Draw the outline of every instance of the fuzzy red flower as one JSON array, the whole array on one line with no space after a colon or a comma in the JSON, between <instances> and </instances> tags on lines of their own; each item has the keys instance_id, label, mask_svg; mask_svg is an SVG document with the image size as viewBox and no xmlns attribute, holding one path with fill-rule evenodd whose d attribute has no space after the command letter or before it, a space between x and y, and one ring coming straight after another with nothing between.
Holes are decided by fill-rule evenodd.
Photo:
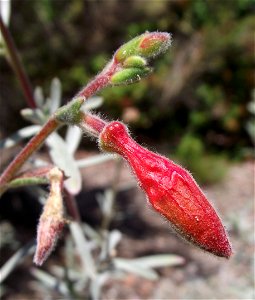
<instances>
[{"instance_id":1,"label":"fuzzy red flower","mask_svg":"<svg viewBox=\"0 0 255 300\"><path fill-rule=\"evenodd\" d=\"M131 138L124 124L120 122L111 122L105 127L100 136L100 143L103 150L118 153L126 159L137 177L139 184L146 194L151 204L156 210L170 221L174 229L179 233L187 240L205 250L219 256L229 258L232 251L226 232L218 215L189 172L166 158L150 151L142 147Z\"/></svg>"}]
</instances>

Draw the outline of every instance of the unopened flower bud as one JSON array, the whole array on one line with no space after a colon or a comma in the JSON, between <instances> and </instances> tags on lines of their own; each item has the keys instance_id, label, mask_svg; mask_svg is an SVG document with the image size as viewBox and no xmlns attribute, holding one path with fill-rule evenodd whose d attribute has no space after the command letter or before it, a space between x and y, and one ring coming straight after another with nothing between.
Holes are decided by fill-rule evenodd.
<instances>
[{"instance_id":1,"label":"unopened flower bud","mask_svg":"<svg viewBox=\"0 0 255 300\"><path fill-rule=\"evenodd\" d=\"M111 152L115 152L121 155L127 160L138 180L139 184L146 194L154 209L169 220L176 231L187 240L203 249L212 253L218 256L229 258L232 252L230 244L225 230L218 215L201 190L189 172L171 161L164 157L149 151L138 144L130 137L124 124L120 122L110 122L103 130L100 136L100 144L102 149Z\"/></svg>"},{"instance_id":2,"label":"unopened flower bud","mask_svg":"<svg viewBox=\"0 0 255 300\"><path fill-rule=\"evenodd\" d=\"M143 58L141 56L133 55L135 56L131 56L126 59L123 64L123 67L126 68L134 67L135 68L143 68L147 65L147 61Z\"/></svg>"},{"instance_id":3,"label":"unopened flower bud","mask_svg":"<svg viewBox=\"0 0 255 300\"><path fill-rule=\"evenodd\" d=\"M126 68L121 70L117 72L112 76L110 81L112 85L117 85L133 83L138 81L142 79L141 78L146 76L150 73L151 69L147 67L139 68L131 67L133 68Z\"/></svg>"},{"instance_id":4,"label":"unopened flower bud","mask_svg":"<svg viewBox=\"0 0 255 300\"><path fill-rule=\"evenodd\" d=\"M64 211L62 195L63 173L59 169L55 167L50 171L48 176L51 184L50 194L44 206L43 212L40 218L38 227L37 236L37 243L36 252L34 258L34 263L41 266L51 253L66 222L64 218Z\"/></svg>"},{"instance_id":5,"label":"unopened flower bud","mask_svg":"<svg viewBox=\"0 0 255 300\"><path fill-rule=\"evenodd\" d=\"M119 62L123 63L129 57L134 55L141 56L148 59L156 56L163 52L170 46L171 42L171 34L164 32L147 32L134 38L130 41L121 46L116 52L114 58Z\"/></svg>"}]
</instances>

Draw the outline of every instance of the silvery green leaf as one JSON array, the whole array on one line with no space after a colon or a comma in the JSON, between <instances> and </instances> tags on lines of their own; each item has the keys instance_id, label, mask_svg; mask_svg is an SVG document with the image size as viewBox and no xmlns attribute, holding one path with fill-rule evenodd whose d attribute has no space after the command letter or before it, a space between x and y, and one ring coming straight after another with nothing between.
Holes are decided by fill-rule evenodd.
<instances>
[{"instance_id":1,"label":"silvery green leaf","mask_svg":"<svg viewBox=\"0 0 255 300\"><path fill-rule=\"evenodd\" d=\"M107 280L111 277L109 273L105 272L106 273L99 274L98 273L94 280L93 278L91 285L90 286L90 291L93 300L97 300L101 299L101 291L102 287Z\"/></svg>"},{"instance_id":2,"label":"silvery green leaf","mask_svg":"<svg viewBox=\"0 0 255 300\"><path fill-rule=\"evenodd\" d=\"M116 230L110 231L110 232L106 230L102 231L103 235L101 246L100 261L104 261L115 255L115 251L114 251L116 247L119 243L121 239L122 236L120 231Z\"/></svg>"},{"instance_id":3,"label":"silvery green leaf","mask_svg":"<svg viewBox=\"0 0 255 300\"><path fill-rule=\"evenodd\" d=\"M115 195L115 193L112 188L108 188L110 189L105 190L104 194L100 194L100 193L96 195L96 199L98 200L99 205L101 209L101 210L105 216L109 216L111 214L112 210L113 203Z\"/></svg>"},{"instance_id":4,"label":"silvery green leaf","mask_svg":"<svg viewBox=\"0 0 255 300\"><path fill-rule=\"evenodd\" d=\"M158 274L152 269L143 267L138 264L135 263L130 259L115 258L114 260L113 258L113 263L116 269L122 270L123 271L132 273L140 276L150 280L157 280L158 278Z\"/></svg>"},{"instance_id":5,"label":"silvery green leaf","mask_svg":"<svg viewBox=\"0 0 255 300\"><path fill-rule=\"evenodd\" d=\"M35 167L41 167L49 165L49 162L45 160L37 158L33 160L33 163Z\"/></svg>"},{"instance_id":6,"label":"silvery green leaf","mask_svg":"<svg viewBox=\"0 0 255 300\"><path fill-rule=\"evenodd\" d=\"M0 15L3 21L3 22L7 27L9 24L9 23L11 12L11 1L9 0L1 0L0 3ZM0 30L0 45L2 45L4 41L3 37ZM7 53L4 50L3 54Z\"/></svg>"},{"instance_id":7,"label":"silvery green leaf","mask_svg":"<svg viewBox=\"0 0 255 300\"><path fill-rule=\"evenodd\" d=\"M117 230L113 230L109 233L108 242L108 249L109 253L111 253L113 249L114 250L121 240L122 236L121 232Z\"/></svg>"},{"instance_id":8,"label":"silvery green leaf","mask_svg":"<svg viewBox=\"0 0 255 300\"><path fill-rule=\"evenodd\" d=\"M61 267L62 266L52 265L54 266L50 266L50 269L53 275L55 275L60 278L63 278L65 276L65 272L66 272L65 268ZM79 280L80 278L80 272L74 270L69 268L68 271L68 277L72 280Z\"/></svg>"},{"instance_id":9,"label":"silvery green leaf","mask_svg":"<svg viewBox=\"0 0 255 300\"><path fill-rule=\"evenodd\" d=\"M0 141L0 149L4 148L8 148L13 146L15 145L24 139L30 137L34 135L40 130L41 126L35 125L30 125L32 126L25 127L19 130L15 133L13 134L9 137Z\"/></svg>"},{"instance_id":10,"label":"silvery green leaf","mask_svg":"<svg viewBox=\"0 0 255 300\"><path fill-rule=\"evenodd\" d=\"M52 159L55 164L62 170L63 170L66 176L70 178L64 181L64 184L70 193L74 195L78 193L81 189L82 181L81 174L78 168L74 158L72 154L67 150L67 145L63 139L58 134L54 132L46 139L46 144L50 147L50 151L49 152Z\"/></svg>"},{"instance_id":11,"label":"silvery green leaf","mask_svg":"<svg viewBox=\"0 0 255 300\"><path fill-rule=\"evenodd\" d=\"M0 272L0 283L2 283L16 267L20 264L21 264L24 259L24 258L33 253L35 249L35 244L33 240L32 242L30 242L21 248L1 267Z\"/></svg>"},{"instance_id":12,"label":"silvery green leaf","mask_svg":"<svg viewBox=\"0 0 255 300\"><path fill-rule=\"evenodd\" d=\"M185 261L183 257L177 255L169 254L159 254L161 255L144 256L146 257L137 258L132 260L132 263L142 267L155 268L159 267L174 266L183 264Z\"/></svg>"},{"instance_id":13,"label":"silvery green leaf","mask_svg":"<svg viewBox=\"0 0 255 300\"><path fill-rule=\"evenodd\" d=\"M38 106L36 107L43 108L44 101L44 97L42 88L38 86L38 87L35 88L34 93L34 98L37 105Z\"/></svg>"},{"instance_id":14,"label":"silvery green leaf","mask_svg":"<svg viewBox=\"0 0 255 300\"><path fill-rule=\"evenodd\" d=\"M47 118L46 117L43 112L39 109L34 109L26 108L21 110L21 114L23 118L33 123L42 125L43 124L45 123Z\"/></svg>"},{"instance_id":15,"label":"silvery green leaf","mask_svg":"<svg viewBox=\"0 0 255 300\"><path fill-rule=\"evenodd\" d=\"M68 151L72 154L74 154L78 147L80 143L82 136L82 132L80 128L76 126L69 126L67 130L66 136L65 139L67 145Z\"/></svg>"},{"instance_id":16,"label":"silvery green leaf","mask_svg":"<svg viewBox=\"0 0 255 300\"><path fill-rule=\"evenodd\" d=\"M103 104L103 99L102 97L94 96L96 97L92 97L88 99L87 99L82 107L82 109L84 112L95 109L99 107Z\"/></svg>"},{"instance_id":17,"label":"silvery green leaf","mask_svg":"<svg viewBox=\"0 0 255 300\"><path fill-rule=\"evenodd\" d=\"M100 244L102 242L102 238L100 234L90 226L86 223L84 223L83 222L82 227L85 233L90 239L94 240Z\"/></svg>"},{"instance_id":18,"label":"silvery green leaf","mask_svg":"<svg viewBox=\"0 0 255 300\"><path fill-rule=\"evenodd\" d=\"M75 161L79 168L82 168L91 166L112 160L117 159L118 157L117 155L109 154L100 154L89 158L79 160Z\"/></svg>"},{"instance_id":19,"label":"silvery green leaf","mask_svg":"<svg viewBox=\"0 0 255 300\"><path fill-rule=\"evenodd\" d=\"M0 1L0 14L3 21L3 22L6 26L10 24L9 23L11 12L11 1L9 0L3 0L5 1Z\"/></svg>"},{"instance_id":20,"label":"silvery green leaf","mask_svg":"<svg viewBox=\"0 0 255 300\"><path fill-rule=\"evenodd\" d=\"M60 107L61 101L61 97L62 93L61 88L61 83L59 79L58 78L54 78L51 83L50 94L50 99L49 110L50 114L52 114Z\"/></svg>"},{"instance_id":21,"label":"silvery green leaf","mask_svg":"<svg viewBox=\"0 0 255 300\"><path fill-rule=\"evenodd\" d=\"M66 296L70 296L69 293L69 291L65 283L61 280L53 276L48 273L43 271L36 268L32 268L30 271L33 276L38 280L43 283L46 287L56 291Z\"/></svg>"},{"instance_id":22,"label":"silvery green leaf","mask_svg":"<svg viewBox=\"0 0 255 300\"><path fill-rule=\"evenodd\" d=\"M91 251L91 250L82 229L81 225L77 222L73 221L69 225L70 230L75 244L81 260L83 269L85 275L91 278L94 278L96 273L96 268L93 257Z\"/></svg>"}]
</instances>

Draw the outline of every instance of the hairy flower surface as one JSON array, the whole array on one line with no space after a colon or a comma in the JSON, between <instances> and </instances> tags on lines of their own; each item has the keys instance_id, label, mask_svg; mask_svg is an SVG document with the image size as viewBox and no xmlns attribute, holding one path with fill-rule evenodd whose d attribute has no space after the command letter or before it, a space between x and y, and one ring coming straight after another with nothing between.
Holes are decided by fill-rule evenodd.
<instances>
[{"instance_id":1,"label":"hairy flower surface","mask_svg":"<svg viewBox=\"0 0 255 300\"><path fill-rule=\"evenodd\" d=\"M187 240L203 249L212 253L218 256L229 258L232 252L228 237L219 217L189 172L166 158L150 151L142 147L131 138L124 124L120 122L111 122L105 127L100 136L100 145L102 149L111 152L115 152L121 155L127 160L138 179L139 184L146 194L151 204L156 210L170 221L174 229L179 233Z\"/></svg>"}]
</instances>

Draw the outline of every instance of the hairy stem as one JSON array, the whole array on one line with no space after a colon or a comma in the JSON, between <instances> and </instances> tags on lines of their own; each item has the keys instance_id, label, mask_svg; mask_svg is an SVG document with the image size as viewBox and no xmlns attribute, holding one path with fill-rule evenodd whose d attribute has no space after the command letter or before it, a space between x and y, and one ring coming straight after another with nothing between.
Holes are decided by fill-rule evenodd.
<instances>
[{"instance_id":1,"label":"hairy stem","mask_svg":"<svg viewBox=\"0 0 255 300\"><path fill-rule=\"evenodd\" d=\"M103 129L108 123L102 119L98 116L88 113L83 113L81 119L81 120L78 126L82 129L94 136L98 137L102 131Z\"/></svg>"},{"instance_id":2,"label":"hairy stem","mask_svg":"<svg viewBox=\"0 0 255 300\"><path fill-rule=\"evenodd\" d=\"M59 122L56 121L54 117L51 117L38 133L39 134L35 135L21 151L16 157L8 166L3 173L0 178L0 194L1 194L7 189L6 184L13 178L16 173L22 166L31 155L37 150L38 150L47 137L60 126Z\"/></svg>"},{"instance_id":3,"label":"hairy stem","mask_svg":"<svg viewBox=\"0 0 255 300\"><path fill-rule=\"evenodd\" d=\"M102 89L107 86L110 80L112 75L116 72L116 70L119 66L115 59L112 59L112 61L90 82L75 96L78 97L83 97L88 98L90 97L98 91Z\"/></svg>"},{"instance_id":4,"label":"hairy stem","mask_svg":"<svg viewBox=\"0 0 255 300\"><path fill-rule=\"evenodd\" d=\"M11 181L7 184L7 188L16 188L26 186L37 185L41 185L48 184L49 182L49 180L45 178L29 177L25 177L21 178L18 178Z\"/></svg>"},{"instance_id":5,"label":"hairy stem","mask_svg":"<svg viewBox=\"0 0 255 300\"><path fill-rule=\"evenodd\" d=\"M8 57L9 55L11 65L19 81L23 91L27 104L30 108L36 108L36 104L33 96L33 92L31 84L23 66L16 47L11 35L8 29L5 25L3 21L1 15L0 17L0 28L8 53Z\"/></svg>"}]
</instances>

